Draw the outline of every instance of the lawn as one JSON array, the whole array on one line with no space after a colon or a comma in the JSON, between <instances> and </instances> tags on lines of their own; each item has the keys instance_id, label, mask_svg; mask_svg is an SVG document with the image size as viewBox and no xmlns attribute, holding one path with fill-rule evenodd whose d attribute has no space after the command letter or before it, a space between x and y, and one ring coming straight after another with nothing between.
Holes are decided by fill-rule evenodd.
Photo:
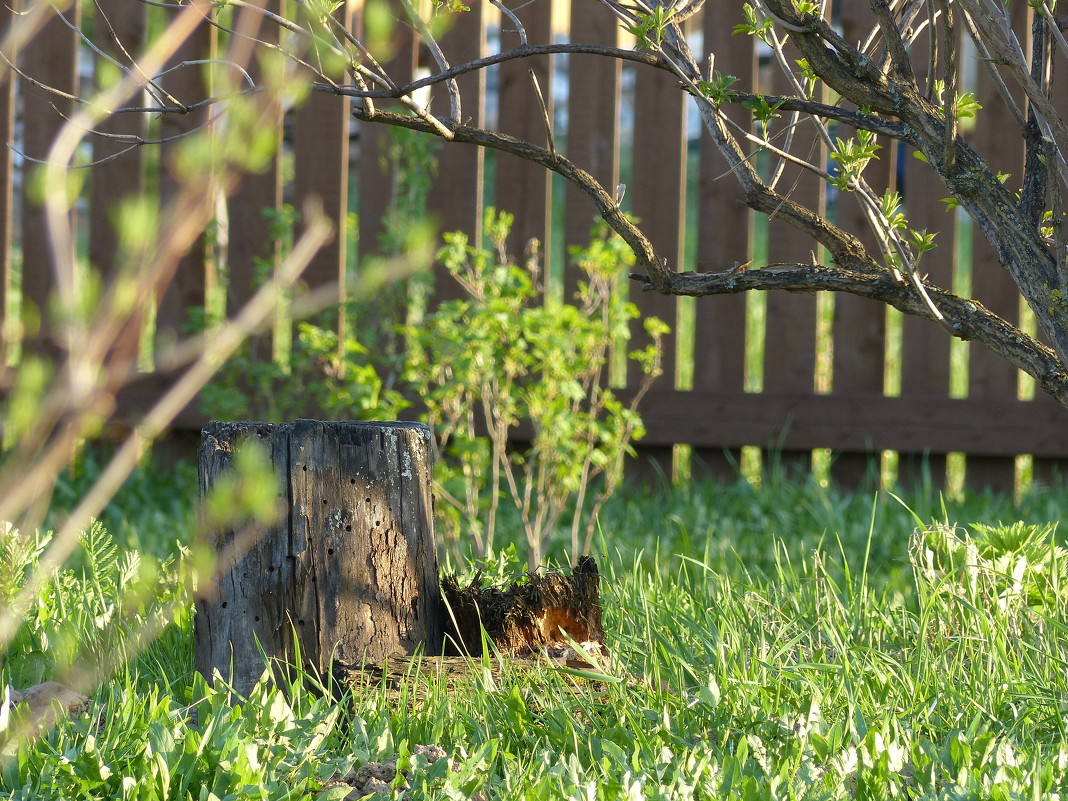
<instances>
[{"instance_id":1,"label":"lawn","mask_svg":"<svg viewBox=\"0 0 1068 801\"><path fill-rule=\"evenodd\" d=\"M329 783L366 762L396 757L412 778L392 789L396 797L512 799L767 798L1053 798L1068 788L1068 737L1065 732L1065 560L1052 525L1068 498L1065 489L1033 490L1018 506L998 495L970 495L950 504L925 487L896 498L883 494L850 494L785 480L629 489L601 512L599 552L608 653L592 671L564 672L548 666L476 665L461 692L437 682L354 693L293 670L281 687L264 682L246 703L230 705L224 687L210 688L192 671L192 609L178 575L194 556L183 545L192 517L195 469L182 463L138 472L86 538L82 550L38 602L3 659L0 681L19 687L57 675L83 677L102 665L110 671L93 691L91 707L34 743L8 744L0 761L0 797L47 799L345 798L350 788ZM35 560L42 539L1 536L5 601ZM61 485L54 512L58 516L97 468L90 458ZM439 745L452 759L429 764L416 745ZM499 564L515 564L525 555L504 549ZM142 631L161 632L138 647Z\"/></svg>"}]
</instances>

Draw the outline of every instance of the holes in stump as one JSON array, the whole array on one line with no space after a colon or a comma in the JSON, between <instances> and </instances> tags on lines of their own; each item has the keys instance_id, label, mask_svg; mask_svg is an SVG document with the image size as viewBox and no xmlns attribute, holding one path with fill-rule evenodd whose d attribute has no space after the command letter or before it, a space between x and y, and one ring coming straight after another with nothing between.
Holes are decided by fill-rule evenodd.
<instances>
[{"instance_id":1,"label":"holes in stump","mask_svg":"<svg viewBox=\"0 0 1068 801\"><path fill-rule=\"evenodd\" d=\"M308 468L307 469L307 465L303 465L301 470L306 472Z\"/></svg>"},{"instance_id":2,"label":"holes in stump","mask_svg":"<svg viewBox=\"0 0 1068 801\"><path fill-rule=\"evenodd\" d=\"M347 524L345 528L346 532L351 532L352 530L352 526Z\"/></svg>"},{"instance_id":3,"label":"holes in stump","mask_svg":"<svg viewBox=\"0 0 1068 801\"><path fill-rule=\"evenodd\" d=\"M322 498L322 504L326 505L327 503L328 505L328 500L324 498L323 500Z\"/></svg>"},{"instance_id":4,"label":"holes in stump","mask_svg":"<svg viewBox=\"0 0 1068 801\"><path fill-rule=\"evenodd\" d=\"M259 616L255 616L254 618L255 622L260 622L260 618ZM414 604L414 601L413 602Z\"/></svg>"},{"instance_id":5,"label":"holes in stump","mask_svg":"<svg viewBox=\"0 0 1068 801\"><path fill-rule=\"evenodd\" d=\"M304 626L305 625L305 621L301 619L301 620L298 621L298 625L300 626Z\"/></svg>"},{"instance_id":6,"label":"holes in stump","mask_svg":"<svg viewBox=\"0 0 1068 801\"><path fill-rule=\"evenodd\" d=\"M333 548L329 548L328 551L328 555L334 555L334 550Z\"/></svg>"},{"instance_id":7,"label":"holes in stump","mask_svg":"<svg viewBox=\"0 0 1068 801\"><path fill-rule=\"evenodd\" d=\"M370 504L371 500L368 496L366 499L365 497L365 503Z\"/></svg>"},{"instance_id":8,"label":"holes in stump","mask_svg":"<svg viewBox=\"0 0 1068 801\"><path fill-rule=\"evenodd\" d=\"M229 602L223 601L221 605L222 608L225 609L227 608Z\"/></svg>"},{"instance_id":9,"label":"holes in stump","mask_svg":"<svg viewBox=\"0 0 1068 801\"><path fill-rule=\"evenodd\" d=\"M355 485L356 481L355 482L355 478L350 478L350 484Z\"/></svg>"}]
</instances>

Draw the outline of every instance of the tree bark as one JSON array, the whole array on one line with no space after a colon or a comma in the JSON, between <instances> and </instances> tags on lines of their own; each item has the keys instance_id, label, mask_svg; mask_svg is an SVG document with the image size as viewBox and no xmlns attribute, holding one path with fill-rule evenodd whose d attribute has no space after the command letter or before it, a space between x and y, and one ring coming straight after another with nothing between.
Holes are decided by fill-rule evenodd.
<instances>
[{"instance_id":1,"label":"tree bark","mask_svg":"<svg viewBox=\"0 0 1068 801\"><path fill-rule=\"evenodd\" d=\"M211 681L216 670L240 695L247 695L266 669L262 653L293 662L298 647L304 665L323 674L334 660L348 664L380 663L393 654L413 654L421 645L429 653L441 653L442 617L432 513L430 430L416 423L339 423L302 420L289 424L213 422L203 431L199 459L201 497L205 497L217 480L232 469L234 453L250 440L259 440L273 464L285 509L275 525L254 527L250 536L239 527L210 534L220 561L216 580L196 601L196 668Z\"/></svg>"}]
</instances>

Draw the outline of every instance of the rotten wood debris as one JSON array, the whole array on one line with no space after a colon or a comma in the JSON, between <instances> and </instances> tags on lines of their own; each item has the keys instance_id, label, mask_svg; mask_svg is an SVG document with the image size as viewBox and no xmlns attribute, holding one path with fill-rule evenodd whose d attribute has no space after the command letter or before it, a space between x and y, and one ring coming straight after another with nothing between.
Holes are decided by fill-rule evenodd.
<instances>
[{"instance_id":1,"label":"rotten wood debris","mask_svg":"<svg viewBox=\"0 0 1068 801\"><path fill-rule=\"evenodd\" d=\"M461 586L454 575L442 579L442 595L445 606L446 632L445 645L447 652L481 655L483 648L483 629L500 652L519 656L528 655L542 650L559 651L570 649L572 640L586 647L600 647L604 639L599 598L599 573L594 558L583 555L570 573L556 570L529 574L504 589L483 585L480 574L467 586Z\"/></svg>"},{"instance_id":2,"label":"rotten wood debris","mask_svg":"<svg viewBox=\"0 0 1068 801\"><path fill-rule=\"evenodd\" d=\"M525 575L503 588L486 584L480 574L463 587L456 576L446 576L441 582L446 634L443 655L427 653L414 657L392 656L383 664L348 665L335 663L340 679L360 693L384 690L389 697L407 697L410 702L424 695L427 687L443 681L452 692L483 676L481 671L488 670L495 680L502 671L536 664L531 658L563 668L591 668L584 656L604 653L604 638L599 597L599 572L593 557L582 557L572 570L548 570ZM483 660L485 653L483 631L496 652L490 661Z\"/></svg>"}]
</instances>

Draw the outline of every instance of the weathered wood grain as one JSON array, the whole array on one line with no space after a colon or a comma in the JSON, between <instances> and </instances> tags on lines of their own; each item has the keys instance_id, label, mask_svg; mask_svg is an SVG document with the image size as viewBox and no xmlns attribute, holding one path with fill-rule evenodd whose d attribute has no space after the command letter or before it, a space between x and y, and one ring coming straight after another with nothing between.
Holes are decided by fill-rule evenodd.
<instances>
[{"instance_id":1,"label":"weathered wood grain","mask_svg":"<svg viewBox=\"0 0 1068 801\"><path fill-rule=\"evenodd\" d=\"M219 477L232 469L233 455L247 440L258 439L271 459L287 511L274 526L261 527L251 539L231 530L216 533L213 544L221 555L217 583L198 598L195 629L197 669L209 678L216 670L229 679L238 693L246 693L264 672L260 647L267 656L292 660L298 643L305 665L324 673L334 659L348 664L381 663L391 655L411 655L421 647L440 653L441 615L432 515L430 431L415 423L330 423L300 419L292 424L211 423L203 432L200 454L200 492L205 496Z\"/></svg>"}]
</instances>

